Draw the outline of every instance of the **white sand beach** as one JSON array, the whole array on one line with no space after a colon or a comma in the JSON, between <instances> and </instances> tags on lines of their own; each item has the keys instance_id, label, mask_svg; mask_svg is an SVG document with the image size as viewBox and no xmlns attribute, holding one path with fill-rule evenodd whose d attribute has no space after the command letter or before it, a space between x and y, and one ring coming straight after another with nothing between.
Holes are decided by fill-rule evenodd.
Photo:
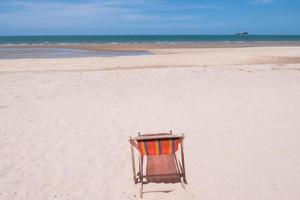
<instances>
[{"instance_id":1,"label":"white sand beach","mask_svg":"<svg viewBox=\"0 0 300 200\"><path fill-rule=\"evenodd\" d=\"M214 200L218 199L235 200L300 200L300 47L250 47L246 48L166 49L150 49L155 55L105 58L17 59L19 60L0 60L0 200L33 200L58 199L62 200L139 199L139 186L133 183L128 136L137 136L137 132L157 132L173 130L174 133L185 133L185 149L187 178L188 184L185 190L178 184L150 184L145 186L145 190L175 189L169 193L146 193L143 199L191 199Z\"/></svg>"}]
</instances>

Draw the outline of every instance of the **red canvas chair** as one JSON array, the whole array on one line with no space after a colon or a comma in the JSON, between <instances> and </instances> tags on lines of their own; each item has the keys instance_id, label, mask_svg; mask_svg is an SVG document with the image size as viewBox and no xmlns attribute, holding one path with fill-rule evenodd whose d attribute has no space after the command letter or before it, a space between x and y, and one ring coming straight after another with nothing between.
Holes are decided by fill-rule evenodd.
<instances>
[{"instance_id":1,"label":"red canvas chair","mask_svg":"<svg viewBox=\"0 0 300 200\"><path fill-rule=\"evenodd\" d=\"M144 193L143 189L143 185L149 183L181 183L184 188L184 183L187 184L185 173L184 155L183 148L183 143L184 135L173 135L171 130L170 133L139 134L139 137L130 137L132 164L134 184L141 183L140 194L141 199ZM134 146L138 152L138 170L136 173L136 166L134 152ZM182 154L179 155L181 159L179 161L177 153L179 149ZM144 174L144 167L147 170ZM147 159L144 162L144 157ZM164 192L171 192L169 191L161 191Z\"/></svg>"}]
</instances>

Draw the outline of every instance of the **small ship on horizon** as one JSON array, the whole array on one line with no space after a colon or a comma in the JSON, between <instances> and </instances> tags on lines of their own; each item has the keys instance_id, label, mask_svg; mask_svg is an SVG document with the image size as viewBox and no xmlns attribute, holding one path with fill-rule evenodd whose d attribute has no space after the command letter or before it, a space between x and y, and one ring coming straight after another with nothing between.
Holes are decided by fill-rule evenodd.
<instances>
[{"instance_id":1,"label":"small ship on horizon","mask_svg":"<svg viewBox=\"0 0 300 200\"><path fill-rule=\"evenodd\" d=\"M240 33L235 33L236 36L248 36L250 34L247 32L238 32Z\"/></svg>"}]
</instances>

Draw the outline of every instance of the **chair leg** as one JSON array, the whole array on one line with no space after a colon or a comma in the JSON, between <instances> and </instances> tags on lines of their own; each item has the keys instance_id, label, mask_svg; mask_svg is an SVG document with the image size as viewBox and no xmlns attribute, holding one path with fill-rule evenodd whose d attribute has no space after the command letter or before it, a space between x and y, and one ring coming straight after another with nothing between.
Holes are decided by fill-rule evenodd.
<instances>
[{"instance_id":1,"label":"chair leg","mask_svg":"<svg viewBox=\"0 0 300 200\"><path fill-rule=\"evenodd\" d=\"M132 144L130 145L131 147L131 155L132 165L133 175L134 183L137 184L136 170L135 165L135 164L134 149Z\"/></svg>"},{"instance_id":2,"label":"chair leg","mask_svg":"<svg viewBox=\"0 0 300 200\"><path fill-rule=\"evenodd\" d=\"M142 154L141 159L141 167L140 165L141 169L140 167L141 177L141 183L140 194L140 198L143 198L143 161L144 157Z\"/></svg>"},{"instance_id":3,"label":"chair leg","mask_svg":"<svg viewBox=\"0 0 300 200\"><path fill-rule=\"evenodd\" d=\"M184 155L183 144L183 140L181 140L181 146L180 144L181 148L181 162L182 160L181 164L182 162L182 166L183 180L186 185L187 183L185 171L185 162Z\"/></svg>"},{"instance_id":4,"label":"chair leg","mask_svg":"<svg viewBox=\"0 0 300 200\"><path fill-rule=\"evenodd\" d=\"M140 198L143 198L143 182L141 182L140 193Z\"/></svg>"},{"instance_id":5,"label":"chair leg","mask_svg":"<svg viewBox=\"0 0 300 200\"><path fill-rule=\"evenodd\" d=\"M185 189L185 186L183 182L182 183L182 179L180 182L183 189ZM183 179L183 181L184 181L184 180Z\"/></svg>"},{"instance_id":6,"label":"chair leg","mask_svg":"<svg viewBox=\"0 0 300 200\"><path fill-rule=\"evenodd\" d=\"M186 185L187 183L186 176L185 175L185 171L183 177L183 181Z\"/></svg>"}]
</instances>

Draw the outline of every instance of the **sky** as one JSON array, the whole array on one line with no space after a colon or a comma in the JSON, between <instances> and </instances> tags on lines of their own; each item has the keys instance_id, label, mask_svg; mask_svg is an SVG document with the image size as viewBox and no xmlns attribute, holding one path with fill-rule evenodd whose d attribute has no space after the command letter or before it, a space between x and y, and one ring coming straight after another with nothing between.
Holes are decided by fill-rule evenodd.
<instances>
[{"instance_id":1,"label":"sky","mask_svg":"<svg viewBox=\"0 0 300 200\"><path fill-rule=\"evenodd\" d=\"M252 34L285 34L300 35L300 0L106 0L0 0L0 35L116 35L163 34L215 34L220 35L246 31Z\"/></svg>"}]
</instances>

